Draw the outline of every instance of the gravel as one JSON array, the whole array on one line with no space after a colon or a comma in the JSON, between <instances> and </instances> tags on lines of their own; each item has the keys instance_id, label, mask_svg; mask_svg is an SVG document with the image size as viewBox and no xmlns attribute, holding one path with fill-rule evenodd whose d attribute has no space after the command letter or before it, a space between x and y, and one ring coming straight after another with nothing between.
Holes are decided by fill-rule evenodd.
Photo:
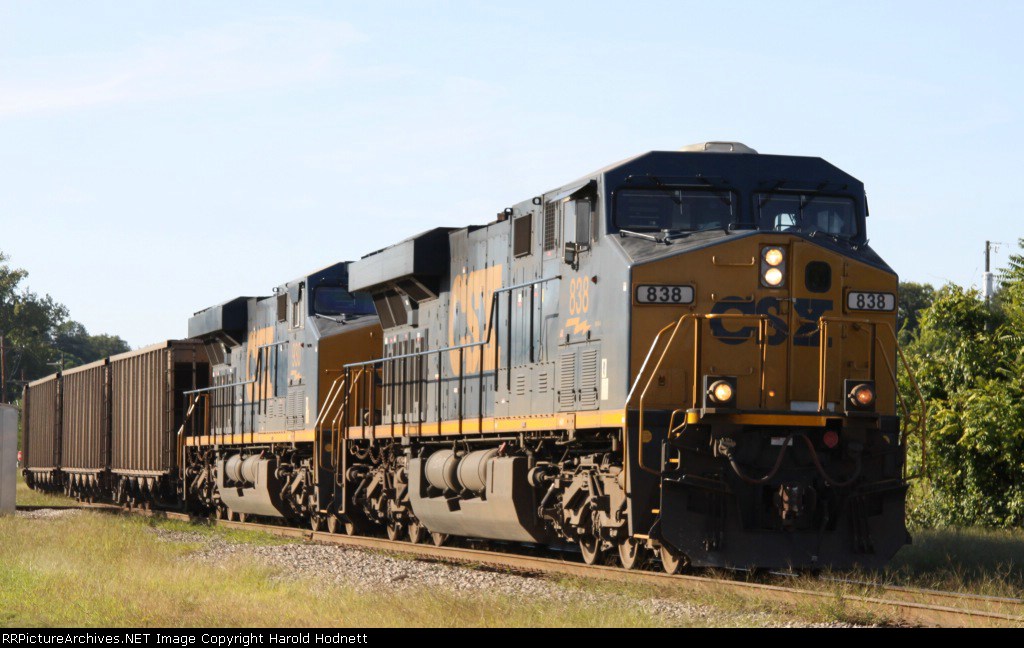
<instances>
[{"instance_id":1,"label":"gravel","mask_svg":"<svg viewBox=\"0 0 1024 648\"><path fill-rule=\"evenodd\" d=\"M46 508L29 511L17 511L16 516L20 518L44 520L69 517L78 515L81 510L73 509L51 509Z\"/></svg>"},{"instance_id":2,"label":"gravel","mask_svg":"<svg viewBox=\"0 0 1024 648\"><path fill-rule=\"evenodd\" d=\"M275 545L259 545L231 542L217 535L168 530L155 526L154 531L161 540L201 545L197 551L184 559L205 561L215 567L233 558L245 557L267 566L281 568L281 578L310 577L365 592L428 589L459 596L478 594L495 594L526 602L546 601L583 605L599 603L637 607L671 625L685 624L759 626L806 626L810 624L781 619L767 612L735 612L673 598L637 598L609 592L584 590L541 577L533 577L507 572L418 560L355 548L313 543L295 543ZM821 623L809 627L851 627L840 623Z\"/></svg>"}]
</instances>

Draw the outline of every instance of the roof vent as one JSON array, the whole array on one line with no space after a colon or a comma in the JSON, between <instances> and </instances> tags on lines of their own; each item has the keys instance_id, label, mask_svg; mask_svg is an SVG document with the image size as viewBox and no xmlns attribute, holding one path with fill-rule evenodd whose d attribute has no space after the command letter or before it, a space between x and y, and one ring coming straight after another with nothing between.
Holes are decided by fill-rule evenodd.
<instances>
[{"instance_id":1,"label":"roof vent","mask_svg":"<svg viewBox=\"0 0 1024 648\"><path fill-rule=\"evenodd\" d=\"M703 152L726 153L757 154L757 151L739 142L711 141L681 147L680 152Z\"/></svg>"}]
</instances>

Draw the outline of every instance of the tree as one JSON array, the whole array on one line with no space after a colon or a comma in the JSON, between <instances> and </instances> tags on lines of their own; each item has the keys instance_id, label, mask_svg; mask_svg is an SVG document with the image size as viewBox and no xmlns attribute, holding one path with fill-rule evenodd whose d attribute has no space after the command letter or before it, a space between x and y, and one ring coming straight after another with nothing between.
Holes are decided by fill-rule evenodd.
<instances>
[{"instance_id":1,"label":"tree","mask_svg":"<svg viewBox=\"0 0 1024 648\"><path fill-rule=\"evenodd\" d=\"M19 397L21 376L30 381L54 372L54 367L50 365L59 361L63 352L68 366L97 359L109 354L128 350L128 345L119 337L105 335L91 336L80 323L68 321L68 309L48 296L40 296L21 285L29 274L25 270L9 267L7 256L0 251L0 333L4 338L7 383L0 386L0 401L9 402Z\"/></svg>"},{"instance_id":2,"label":"tree","mask_svg":"<svg viewBox=\"0 0 1024 648\"><path fill-rule=\"evenodd\" d=\"M932 285L910 282L900 282L899 287L899 295L897 321L897 330L900 335L900 342L906 345L919 328L919 320L921 313L927 309L933 303L935 296L935 290Z\"/></svg>"},{"instance_id":3,"label":"tree","mask_svg":"<svg viewBox=\"0 0 1024 648\"><path fill-rule=\"evenodd\" d=\"M1003 275L1002 298L988 306L978 291L948 285L935 292L932 304L920 313L918 329L905 350L929 407L928 481L915 485L916 497L908 514L920 524L1015 526L1024 523L1024 425L1024 348L1020 331L1024 320L1024 259L1019 255ZM920 464L920 455L911 457L911 464Z\"/></svg>"},{"instance_id":4,"label":"tree","mask_svg":"<svg viewBox=\"0 0 1024 648\"><path fill-rule=\"evenodd\" d=\"M76 366L130 350L130 346L121 337L108 335L90 335L84 326L78 322L69 320L62 323L56 327L54 339L54 347L64 354L65 367Z\"/></svg>"}]
</instances>

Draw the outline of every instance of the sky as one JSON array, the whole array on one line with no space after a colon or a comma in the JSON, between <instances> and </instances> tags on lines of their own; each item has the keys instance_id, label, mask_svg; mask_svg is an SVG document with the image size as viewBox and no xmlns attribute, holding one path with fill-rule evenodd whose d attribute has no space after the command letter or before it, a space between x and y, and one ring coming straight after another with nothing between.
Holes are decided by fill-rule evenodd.
<instances>
[{"instance_id":1,"label":"sky","mask_svg":"<svg viewBox=\"0 0 1024 648\"><path fill-rule=\"evenodd\" d=\"M711 140L740 141L764 153L820 156L866 183L871 212L867 227L872 245L906 281L981 285L985 240L1002 242L994 265L1004 264L1024 230L1016 205L1021 199L1024 90L1024 2L1000 2L557 2L388 2L28 1L0 0L0 249L29 274L27 286L62 303L93 333L118 333L134 347L186 334L191 313L239 295L268 295L273 286L339 260L352 260L427 228L489 222L497 211L630 155Z\"/></svg>"}]
</instances>

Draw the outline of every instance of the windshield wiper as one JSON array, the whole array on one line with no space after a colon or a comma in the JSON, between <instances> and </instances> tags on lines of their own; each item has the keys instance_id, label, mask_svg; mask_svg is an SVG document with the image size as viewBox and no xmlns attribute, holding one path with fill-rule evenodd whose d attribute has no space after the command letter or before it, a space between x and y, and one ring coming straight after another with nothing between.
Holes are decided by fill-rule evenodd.
<instances>
[{"instance_id":1,"label":"windshield wiper","mask_svg":"<svg viewBox=\"0 0 1024 648\"><path fill-rule=\"evenodd\" d=\"M664 241L663 240L654 235L636 231L624 229L619 230L620 237L630 236L660 243Z\"/></svg>"},{"instance_id":2,"label":"windshield wiper","mask_svg":"<svg viewBox=\"0 0 1024 648\"><path fill-rule=\"evenodd\" d=\"M689 237L694 232L678 229L673 230L662 230L665 234L662 241L669 244L676 240Z\"/></svg>"},{"instance_id":3,"label":"windshield wiper","mask_svg":"<svg viewBox=\"0 0 1024 648\"><path fill-rule=\"evenodd\" d=\"M341 315L341 319L319 313L314 313L314 317L318 317L326 319L330 321L341 324L347 324L347 317L343 314Z\"/></svg>"}]
</instances>

